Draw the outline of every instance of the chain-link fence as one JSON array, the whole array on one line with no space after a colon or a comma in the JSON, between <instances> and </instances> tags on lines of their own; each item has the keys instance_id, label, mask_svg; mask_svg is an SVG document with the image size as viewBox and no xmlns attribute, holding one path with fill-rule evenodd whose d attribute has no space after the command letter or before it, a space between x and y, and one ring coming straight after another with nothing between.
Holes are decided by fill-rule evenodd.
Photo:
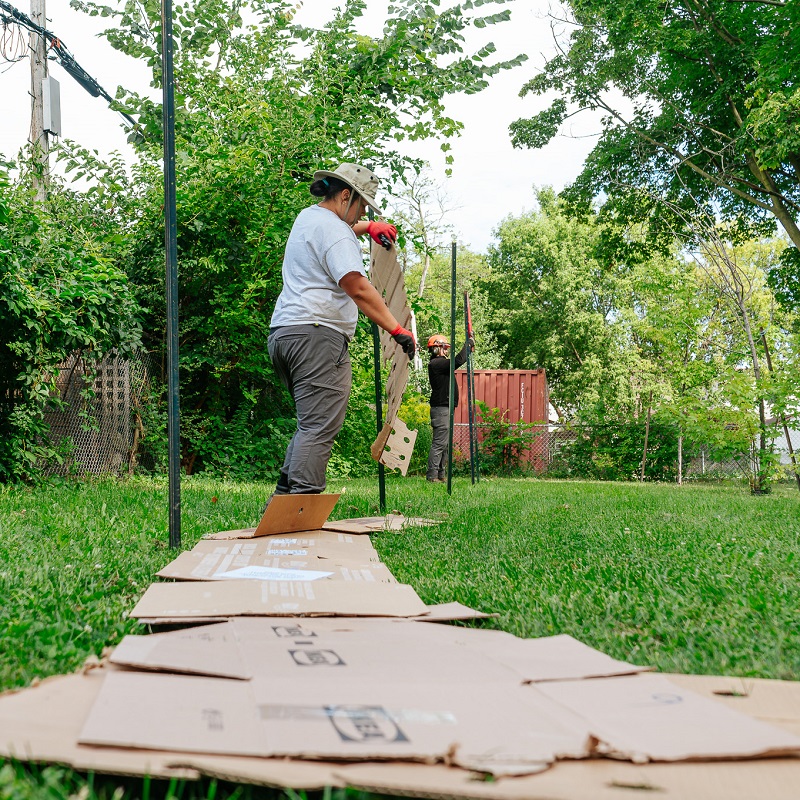
<instances>
[{"instance_id":1,"label":"chain-link fence","mask_svg":"<svg viewBox=\"0 0 800 800\"><path fill-rule=\"evenodd\" d=\"M51 459L42 468L47 475L90 474L119 474L131 472L141 427L140 407L150 378L146 357L127 359L111 353L98 364L88 362L78 354L73 354L61 365L57 381L57 400L44 416L50 428L51 443L61 454L61 460Z\"/></svg>"},{"instance_id":2,"label":"chain-link fence","mask_svg":"<svg viewBox=\"0 0 800 800\"><path fill-rule=\"evenodd\" d=\"M533 440L531 445L521 453L520 464L522 468L540 474L568 475L575 472L576 462L573 448L585 431L579 427L553 423L545 425L532 426L529 430ZM746 474L746 454L739 458L715 456L709 447L701 447L691 454L684 457L683 477L693 479L713 479L740 478ZM469 438L469 426L465 424L454 424L454 458L457 463L469 462L470 451ZM483 450L487 426L477 424L477 436ZM593 458L591 452L583 458ZM674 466L677 472L677 458Z\"/></svg>"}]
</instances>

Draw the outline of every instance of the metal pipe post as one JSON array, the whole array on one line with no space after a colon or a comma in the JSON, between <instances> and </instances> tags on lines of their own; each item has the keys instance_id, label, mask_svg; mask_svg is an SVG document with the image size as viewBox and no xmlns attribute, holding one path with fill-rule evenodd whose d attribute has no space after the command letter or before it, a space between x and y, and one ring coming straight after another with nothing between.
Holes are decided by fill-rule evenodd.
<instances>
[{"instance_id":1,"label":"metal pipe post","mask_svg":"<svg viewBox=\"0 0 800 800\"><path fill-rule=\"evenodd\" d=\"M380 333L377 325L371 321L371 328L373 340L373 360L374 364L376 421L377 434L381 433L383 425L382 399L381 354ZM380 514L386 514L386 493L385 468L383 464L378 461L379 504ZM369 207L368 214L369 221L374 219L374 211ZM375 245L370 236L370 252Z\"/></svg>"},{"instance_id":2,"label":"metal pipe post","mask_svg":"<svg viewBox=\"0 0 800 800\"><path fill-rule=\"evenodd\" d=\"M177 243L175 157L173 45L172 34L172 0L162 0L161 11L162 33L162 73L164 152L164 210L165 226L167 347L168 397L168 461L169 483L169 543L171 548L179 548L181 543L180 488L180 419L179 386Z\"/></svg>"},{"instance_id":3,"label":"metal pipe post","mask_svg":"<svg viewBox=\"0 0 800 800\"><path fill-rule=\"evenodd\" d=\"M447 492L452 495L453 448L454 432L454 420L455 370L455 364L456 350L455 346L456 326L456 280L457 244L454 237L451 246L451 316L450 357L449 404L449 428L448 453Z\"/></svg>"},{"instance_id":4,"label":"metal pipe post","mask_svg":"<svg viewBox=\"0 0 800 800\"><path fill-rule=\"evenodd\" d=\"M465 347L467 348L466 357L466 369L468 404L469 441L470 449L470 466L471 482L474 486L476 480L475 461L477 446L474 435L474 400L473 387L471 379L472 371L472 353L470 348L468 342L472 335L470 312L468 293L464 292L464 299L465 331Z\"/></svg>"}]
</instances>

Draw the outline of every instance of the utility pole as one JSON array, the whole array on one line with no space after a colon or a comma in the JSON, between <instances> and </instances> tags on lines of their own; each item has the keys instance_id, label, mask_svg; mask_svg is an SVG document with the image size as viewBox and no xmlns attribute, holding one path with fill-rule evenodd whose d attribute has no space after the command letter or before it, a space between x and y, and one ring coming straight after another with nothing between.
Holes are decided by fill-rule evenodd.
<instances>
[{"instance_id":1,"label":"utility pole","mask_svg":"<svg viewBox=\"0 0 800 800\"><path fill-rule=\"evenodd\" d=\"M34 149L34 156L38 155L41 163L41 172L33 176L37 200L43 203L46 199L49 180L49 145L48 134L44 131L43 82L48 75L47 56L47 44L45 38L37 32L30 32L29 42L31 69L31 87L32 107L30 141ZM31 20L41 27L46 28L45 0L31 0Z\"/></svg>"}]
</instances>

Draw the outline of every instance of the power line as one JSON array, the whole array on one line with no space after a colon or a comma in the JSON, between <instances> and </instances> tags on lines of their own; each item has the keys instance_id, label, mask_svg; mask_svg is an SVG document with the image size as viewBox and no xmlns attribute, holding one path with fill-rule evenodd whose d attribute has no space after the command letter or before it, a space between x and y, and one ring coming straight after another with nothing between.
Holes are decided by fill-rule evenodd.
<instances>
[{"instance_id":1,"label":"power line","mask_svg":"<svg viewBox=\"0 0 800 800\"><path fill-rule=\"evenodd\" d=\"M25 14L12 6L5 0L0 0L0 21L4 29L3 37L0 41L0 57L8 61L20 60L24 55L13 58L7 58L5 51L5 31L12 24L38 34L44 38L53 54L53 58L88 92L95 97L103 97L110 104L115 104L115 100L86 70L78 64L73 55L60 39L53 33L32 20ZM137 122L125 112L117 112L134 127L138 128Z\"/></svg>"}]
</instances>

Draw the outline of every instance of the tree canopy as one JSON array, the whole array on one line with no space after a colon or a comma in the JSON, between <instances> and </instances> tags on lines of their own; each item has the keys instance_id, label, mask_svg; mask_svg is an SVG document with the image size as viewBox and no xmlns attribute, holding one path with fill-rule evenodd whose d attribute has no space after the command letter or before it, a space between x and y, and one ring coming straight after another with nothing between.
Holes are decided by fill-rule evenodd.
<instances>
[{"instance_id":1,"label":"tree canopy","mask_svg":"<svg viewBox=\"0 0 800 800\"><path fill-rule=\"evenodd\" d=\"M767 232L777 221L793 244L772 274L785 300L800 299L800 227L800 82L800 4L778 0L681 0L666 4L653 0L567 0L571 16L557 35L560 51L523 89L521 94L557 94L548 109L528 119L517 120L511 127L513 143L521 147L540 147L555 136L568 116L589 108L602 111L602 133L572 189L572 196L588 200L602 192L608 208L632 218L644 218L652 212L651 233L659 233L659 216L668 213L656 203L660 196L690 209L698 202L749 231ZM630 193L631 187L648 188L648 194Z\"/></svg>"}]
</instances>

